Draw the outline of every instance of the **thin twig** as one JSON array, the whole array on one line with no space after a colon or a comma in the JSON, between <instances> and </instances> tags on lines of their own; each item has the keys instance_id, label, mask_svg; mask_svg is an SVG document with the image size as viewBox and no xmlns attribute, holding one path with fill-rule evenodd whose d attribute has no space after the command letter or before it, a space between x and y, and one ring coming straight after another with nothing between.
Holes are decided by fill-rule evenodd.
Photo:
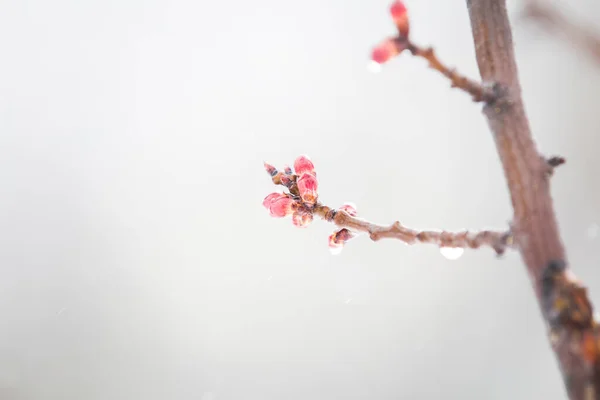
<instances>
[{"instance_id":1,"label":"thin twig","mask_svg":"<svg viewBox=\"0 0 600 400\"><path fill-rule=\"evenodd\" d=\"M463 231L459 232L437 231L418 231L403 226L397 221L388 226L371 223L361 218L354 217L342 210L336 210L320 205L313 210L314 214L327 221L332 222L341 228L347 228L354 231L368 233L373 242L382 239L397 239L409 245L419 243L436 245L440 247L470 248L475 249L485 246L490 247L499 255L503 255L507 248L512 248L514 244L512 235L509 231L505 232L485 230L478 232Z\"/></svg>"},{"instance_id":2,"label":"thin twig","mask_svg":"<svg viewBox=\"0 0 600 400\"><path fill-rule=\"evenodd\" d=\"M493 86L489 86L464 76L457 72L457 70L444 65L435 53L433 47L421 47L409 41L406 46L407 50L411 52L415 56L420 57L426 60L431 68L439 72L451 81L451 88L458 88L470 94L475 102L479 102L492 103L496 100L498 95Z\"/></svg>"},{"instance_id":3,"label":"thin twig","mask_svg":"<svg viewBox=\"0 0 600 400\"><path fill-rule=\"evenodd\" d=\"M600 64L600 34L591 30L590 28L584 27L568 19L560 12L545 2L538 0L527 0L523 12L523 17L538 22L547 29L556 31L565 35L567 39L583 49Z\"/></svg>"}]
</instances>

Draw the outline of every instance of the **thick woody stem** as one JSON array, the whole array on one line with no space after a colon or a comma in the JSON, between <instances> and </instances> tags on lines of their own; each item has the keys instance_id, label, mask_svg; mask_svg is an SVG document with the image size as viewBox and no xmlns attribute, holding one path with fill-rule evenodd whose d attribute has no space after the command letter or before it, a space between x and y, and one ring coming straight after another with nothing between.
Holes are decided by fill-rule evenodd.
<instances>
[{"instance_id":1,"label":"thick woody stem","mask_svg":"<svg viewBox=\"0 0 600 400\"><path fill-rule=\"evenodd\" d=\"M513 48L511 29L506 10L505 0L467 0L477 60L482 80L488 82L495 82L503 88L503 96L493 104L484 106L484 113L494 137L507 182L514 211L512 230L516 244L530 276L542 313L549 328L550 341L557 356L570 400L600 399L600 340L596 323L592 317L592 306L584 289L569 270L565 252L560 236L549 185L548 161L539 154L533 139L523 104Z\"/></svg>"},{"instance_id":2,"label":"thick woody stem","mask_svg":"<svg viewBox=\"0 0 600 400\"><path fill-rule=\"evenodd\" d=\"M388 226L375 224L360 218L354 217L341 210L334 210L325 206L319 205L314 210L314 214L330 222L334 223L341 228L347 228L359 232L368 233L373 242L382 239L396 239L410 245L418 243L434 244L440 247L452 247L477 249L484 246L491 247L498 255L502 255L507 249L513 246L512 234L508 232L491 231L487 230L476 232L418 231L402 226L398 221Z\"/></svg>"}]
</instances>

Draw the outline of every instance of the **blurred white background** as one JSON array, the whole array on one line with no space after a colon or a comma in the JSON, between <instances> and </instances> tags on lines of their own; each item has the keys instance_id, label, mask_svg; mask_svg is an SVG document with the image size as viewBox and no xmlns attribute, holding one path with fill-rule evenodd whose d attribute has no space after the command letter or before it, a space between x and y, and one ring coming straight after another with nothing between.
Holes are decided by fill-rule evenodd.
<instances>
[{"instance_id":1,"label":"blurred white background","mask_svg":"<svg viewBox=\"0 0 600 400\"><path fill-rule=\"evenodd\" d=\"M524 268L516 253L497 260L491 250L467 251L457 262L444 259L437 248L357 238L338 256L330 256L326 240L333 227L320 220L304 231L268 216L260 202L275 189L264 171L263 160L282 166L304 152L312 157L319 174L321 199L332 206L355 201L361 216L384 224L397 219L416 229L506 228L511 214L508 194L490 133L477 105L417 59L404 54L375 75L366 70L371 48L394 29L388 14L389 1L283 1L131 0L81 1L3 0L0 17L0 398L4 400L197 399L201 400L408 399L565 399L565 393ZM600 305L599 241L600 197L598 178L600 67L562 41L530 25L515 22L514 36L525 100L537 141L543 153L564 155L568 161L553 177L553 195L571 264ZM478 77L465 1L408 0L415 42L435 45L440 58L472 77ZM561 6L569 15L591 24L598 22L600 2L579 0ZM516 17L520 3L509 2L511 16Z\"/></svg>"}]
</instances>

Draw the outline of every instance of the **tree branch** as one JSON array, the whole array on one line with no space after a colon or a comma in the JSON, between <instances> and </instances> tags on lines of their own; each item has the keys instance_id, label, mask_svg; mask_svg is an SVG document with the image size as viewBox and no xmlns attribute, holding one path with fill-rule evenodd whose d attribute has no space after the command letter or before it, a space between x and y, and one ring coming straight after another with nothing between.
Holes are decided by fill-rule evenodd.
<instances>
[{"instance_id":1,"label":"tree branch","mask_svg":"<svg viewBox=\"0 0 600 400\"><path fill-rule=\"evenodd\" d=\"M497 96L494 90L493 86L487 86L481 83L468 78L458 73L456 69L448 67L442 63L436 55L433 47L420 47L409 41L405 47L415 56L421 57L426 60L431 68L439 72L451 81L451 88L458 88L470 94L475 102L482 102L491 103L495 101Z\"/></svg>"},{"instance_id":2,"label":"tree branch","mask_svg":"<svg viewBox=\"0 0 600 400\"><path fill-rule=\"evenodd\" d=\"M391 5L390 11L399 35L387 39L374 49L371 60L380 65L406 50L427 60L431 66L449 79L453 85L467 92L477 101L485 102L483 112L492 131L509 190L514 213L509 234L486 231L478 233L420 232L404 227L398 222L388 226L377 225L356 217L356 208L347 204L334 210L318 202L318 183L314 165L306 156L296 158L293 170L288 167L280 171L265 162L265 168L274 183L286 187L289 192L269 194L262 203L273 217L284 217L290 215L295 226L305 227L312 221L315 215L334 223L340 228L329 237L331 248L339 248L358 231L368 233L372 239L393 238L409 244L418 242L435 244L442 247L471 247L490 246L500 254L508 247L517 247L525 264L540 308L548 329L550 342L557 356L570 400L600 400L600 327L593 317L593 308L585 289L570 271L559 231L550 190L550 178L555 168L566 161L558 156L547 158L540 154L533 139L523 103L513 47L512 35L504 0L467 0L478 66L483 83L476 82L460 75L440 62L431 49L420 49L409 40L410 26L406 8L401 1L397 0Z\"/></svg>"},{"instance_id":3,"label":"tree branch","mask_svg":"<svg viewBox=\"0 0 600 400\"><path fill-rule=\"evenodd\" d=\"M263 202L263 206L268 209L271 216L280 218L291 215L293 224L299 227L307 227L316 216L333 223L340 228L329 237L329 244L332 249L339 249L359 232L368 233L373 242L387 238L399 240L407 244L426 243L449 248L470 248L475 249L485 246L491 247L499 256L514 245L514 241L511 231L501 232L486 230L478 232L418 231L404 227L398 221L388 226L378 225L357 217L357 211L353 204L347 203L336 209L324 205L318 201L318 183L313 163L307 156L299 156L294 162L294 170L286 166L283 171L279 171L273 166L265 162L264 166L273 183L285 187L288 191L283 193L275 192L268 195Z\"/></svg>"},{"instance_id":4,"label":"tree branch","mask_svg":"<svg viewBox=\"0 0 600 400\"><path fill-rule=\"evenodd\" d=\"M523 17L537 22L550 31L555 31L566 36L571 42L585 50L596 62L600 63L600 37L597 33L570 20L565 17L557 10L548 4L544 4L539 0L527 0L523 12Z\"/></svg>"},{"instance_id":5,"label":"tree branch","mask_svg":"<svg viewBox=\"0 0 600 400\"><path fill-rule=\"evenodd\" d=\"M354 216L343 210L335 210L326 206L318 205L314 210L314 214L327 221L332 222L341 228L346 228L358 232L368 233L371 239L375 241L382 239L397 239L409 245L420 243L434 244L440 247L467 248L475 249L485 246L491 247L498 255L502 255L513 243L511 232L503 232L486 230L478 232L418 231L405 227L397 221L388 226L375 224Z\"/></svg>"},{"instance_id":6,"label":"tree branch","mask_svg":"<svg viewBox=\"0 0 600 400\"><path fill-rule=\"evenodd\" d=\"M504 0L467 0L477 60L483 82L495 82L504 88L504 94L501 100L484 107L484 113L495 139L497 149L507 182L514 211L512 228L515 242L525 263L537 297L540 308L549 328L550 341L557 356L570 399L575 400L600 399L600 359L598 327L593 318L592 306L583 287L578 283L569 269L564 248L560 236L549 185L548 162L539 154L533 139L523 104L514 53L511 30Z\"/></svg>"}]
</instances>

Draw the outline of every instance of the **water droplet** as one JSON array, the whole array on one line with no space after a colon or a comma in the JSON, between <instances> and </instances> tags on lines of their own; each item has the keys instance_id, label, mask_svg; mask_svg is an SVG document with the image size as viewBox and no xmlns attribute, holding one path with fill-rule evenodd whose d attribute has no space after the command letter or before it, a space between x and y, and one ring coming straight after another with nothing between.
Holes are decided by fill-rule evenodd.
<instances>
[{"instance_id":1,"label":"water droplet","mask_svg":"<svg viewBox=\"0 0 600 400\"><path fill-rule=\"evenodd\" d=\"M382 69L381 64L378 63L374 61L370 61L367 66L368 71L372 73L377 73L381 72Z\"/></svg>"},{"instance_id":2,"label":"water droplet","mask_svg":"<svg viewBox=\"0 0 600 400\"><path fill-rule=\"evenodd\" d=\"M343 246L338 246L340 247L329 247L330 253L333 255L338 255L342 252L343 248Z\"/></svg>"},{"instance_id":3,"label":"water droplet","mask_svg":"<svg viewBox=\"0 0 600 400\"><path fill-rule=\"evenodd\" d=\"M440 249L440 253L446 258L450 260L456 260L461 257L464 252L464 249L459 247L441 247Z\"/></svg>"}]
</instances>

